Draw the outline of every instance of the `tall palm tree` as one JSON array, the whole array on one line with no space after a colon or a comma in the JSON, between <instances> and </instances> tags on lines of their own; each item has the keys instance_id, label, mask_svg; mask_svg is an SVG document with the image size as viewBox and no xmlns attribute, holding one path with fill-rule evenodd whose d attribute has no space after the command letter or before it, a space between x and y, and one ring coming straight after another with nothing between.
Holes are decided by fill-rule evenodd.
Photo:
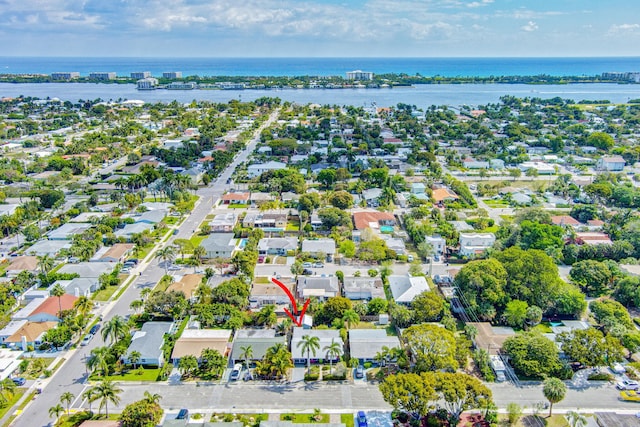
<instances>
[{"instance_id":1,"label":"tall palm tree","mask_svg":"<svg viewBox=\"0 0 640 427\"><path fill-rule=\"evenodd\" d=\"M100 399L99 414L103 406L105 407L105 414L108 419L108 403L110 402L116 405L120 403L120 399L119 395L123 390L117 387L113 381L109 380L103 380L94 387L96 391L97 399Z\"/></svg>"},{"instance_id":2,"label":"tall palm tree","mask_svg":"<svg viewBox=\"0 0 640 427\"><path fill-rule=\"evenodd\" d=\"M90 356L86 360L87 367L92 373L97 370L100 370L101 376L107 376L109 369L109 364L108 360L109 354L109 348L105 346L101 347L97 347L91 350Z\"/></svg>"},{"instance_id":3,"label":"tall palm tree","mask_svg":"<svg viewBox=\"0 0 640 427\"><path fill-rule=\"evenodd\" d=\"M70 414L70 405L73 401L75 397L76 396L72 393L68 391L65 391L60 397L60 401L63 405L64 403L66 407L67 416L71 415Z\"/></svg>"},{"instance_id":4,"label":"tall palm tree","mask_svg":"<svg viewBox=\"0 0 640 427\"><path fill-rule=\"evenodd\" d=\"M543 383L543 393L545 397L549 401L550 405L549 417L551 417L552 413L553 404L557 403L563 400L565 396L567 388L564 382L559 379L554 377L551 377L546 379Z\"/></svg>"},{"instance_id":5,"label":"tall palm tree","mask_svg":"<svg viewBox=\"0 0 640 427\"><path fill-rule=\"evenodd\" d=\"M85 390L82 395L83 399L86 399L89 407L89 413L92 413L92 408L91 406L94 401L98 399L97 398L96 391L92 388L88 388L90 389Z\"/></svg>"},{"instance_id":6,"label":"tall palm tree","mask_svg":"<svg viewBox=\"0 0 640 427\"><path fill-rule=\"evenodd\" d=\"M41 256L37 256L38 263L38 267L43 275L47 275L49 271L53 268L55 262L54 258L47 254Z\"/></svg>"},{"instance_id":7,"label":"tall palm tree","mask_svg":"<svg viewBox=\"0 0 640 427\"><path fill-rule=\"evenodd\" d=\"M130 352L128 356L128 358L132 365L134 370L136 369L136 365L139 360L140 362L141 357L141 353L139 351L133 350L135 351Z\"/></svg>"},{"instance_id":8,"label":"tall palm tree","mask_svg":"<svg viewBox=\"0 0 640 427\"><path fill-rule=\"evenodd\" d=\"M241 352L240 357L241 358L245 360L245 365L248 370L249 368L249 361L253 356L253 350L251 345L247 345L249 346L244 346L240 347Z\"/></svg>"},{"instance_id":9,"label":"tall palm tree","mask_svg":"<svg viewBox=\"0 0 640 427\"><path fill-rule=\"evenodd\" d=\"M58 403L57 405L50 407L48 412L50 417L51 418L55 418L56 420L56 426L58 423L58 419L60 415L60 414L64 412L64 408Z\"/></svg>"},{"instance_id":10,"label":"tall palm tree","mask_svg":"<svg viewBox=\"0 0 640 427\"><path fill-rule=\"evenodd\" d=\"M92 300L85 296L81 296L75 301L74 306L80 315L86 316L92 309L94 304Z\"/></svg>"},{"instance_id":11,"label":"tall palm tree","mask_svg":"<svg viewBox=\"0 0 640 427\"><path fill-rule=\"evenodd\" d=\"M360 317L356 311L352 309L347 309L343 314L342 320L347 327L347 329L351 329L354 324L358 324L360 320Z\"/></svg>"},{"instance_id":12,"label":"tall palm tree","mask_svg":"<svg viewBox=\"0 0 640 427\"><path fill-rule=\"evenodd\" d=\"M206 250L203 246L199 245L193 248L193 256L198 262L202 262L202 258L206 256Z\"/></svg>"},{"instance_id":13,"label":"tall palm tree","mask_svg":"<svg viewBox=\"0 0 640 427\"><path fill-rule=\"evenodd\" d=\"M315 336L303 335L302 340L298 342L297 347L300 347L303 354L306 352L307 356L307 375L310 375L310 356L312 352L315 358L316 354L316 351L320 348L320 344L319 337Z\"/></svg>"},{"instance_id":14,"label":"tall palm tree","mask_svg":"<svg viewBox=\"0 0 640 427\"><path fill-rule=\"evenodd\" d=\"M133 309L136 314L138 314L139 310L144 306L144 302L142 300L138 299L134 300L130 303L130 308Z\"/></svg>"},{"instance_id":15,"label":"tall palm tree","mask_svg":"<svg viewBox=\"0 0 640 427\"><path fill-rule=\"evenodd\" d=\"M168 264L174 260L175 258L175 252L172 246L166 246L156 252L156 257L160 258L163 262L165 271L165 275L168 275Z\"/></svg>"},{"instance_id":16,"label":"tall palm tree","mask_svg":"<svg viewBox=\"0 0 640 427\"><path fill-rule=\"evenodd\" d=\"M102 337L105 343L109 337L111 345L128 334L130 330L126 320L120 315L116 315L108 321L107 321L102 330Z\"/></svg>"},{"instance_id":17,"label":"tall palm tree","mask_svg":"<svg viewBox=\"0 0 640 427\"><path fill-rule=\"evenodd\" d=\"M342 348L339 343L334 340L333 338L331 344L324 347L323 350L325 351L330 362L330 373L332 373L332 362L334 358L338 358L341 356L342 352Z\"/></svg>"},{"instance_id":18,"label":"tall palm tree","mask_svg":"<svg viewBox=\"0 0 640 427\"><path fill-rule=\"evenodd\" d=\"M51 288L49 292L51 296L54 296L58 298L59 308L58 316L60 319L62 311L61 302L61 298L66 292L64 287L58 283Z\"/></svg>"}]
</instances>

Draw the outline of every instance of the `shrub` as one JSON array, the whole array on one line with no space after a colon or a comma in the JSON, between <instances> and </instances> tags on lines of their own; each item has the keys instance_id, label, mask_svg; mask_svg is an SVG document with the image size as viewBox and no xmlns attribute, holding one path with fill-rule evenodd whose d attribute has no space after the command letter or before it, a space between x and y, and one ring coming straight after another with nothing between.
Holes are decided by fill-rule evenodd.
<instances>
[{"instance_id":1,"label":"shrub","mask_svg":"<svg viewBox=\"0 0 640 427\"><path fill-rule=\"evenodd\" d=\"M593 373L588 376L588 380L593 381L611 381L615 378L612 374L604 372L595 372L597 373Z\"/></svg>"}]
</instances>

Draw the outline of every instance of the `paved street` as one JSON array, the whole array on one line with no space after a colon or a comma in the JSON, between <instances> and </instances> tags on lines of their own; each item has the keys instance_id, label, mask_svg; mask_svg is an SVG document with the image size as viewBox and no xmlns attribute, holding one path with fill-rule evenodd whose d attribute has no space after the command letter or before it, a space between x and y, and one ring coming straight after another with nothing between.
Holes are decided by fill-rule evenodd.
<instances>
[{"instance_id":1,"label":"paved street","mask_svg":"<svg viewBox=\"0 0 640 427\"><path fill-rule=\"evenodd\" d=\"M32 402L14 422L11 426L20 427L46 426L50 421L48 414L49 408L59 403L59 397L63 392L70 391L76 396L80 396L85 387L86 374L84 360L93 348L104 345L99 333L88 345L69 352L66 356L67 361L53 376L42 383L43 392ZM200 200L188 218L179 226L178 233L172 236L165 245L171 244L174 238L190 238L193 232L211 210L212 202L216 200L228 189L227 181L239 163L244 162L253 151L258 142L261 130L277 118L277 110L270 117L255 133L255 138L248 143L245 149L237 155L234 161L220 176L207 187L200 189L198 193ZM143 264L132 270L132 274L138 274L134 281L121 296L118 300L109 304L101 310L105 322L116 315L125 316L132 313L128 306L133 300L138 299L142 288L153 286L157 283L164 273L164 269L158 265L159 259L152 258L150 262ZM130 403L125 398L123 404Z\"/></svg>"}]
</instances>

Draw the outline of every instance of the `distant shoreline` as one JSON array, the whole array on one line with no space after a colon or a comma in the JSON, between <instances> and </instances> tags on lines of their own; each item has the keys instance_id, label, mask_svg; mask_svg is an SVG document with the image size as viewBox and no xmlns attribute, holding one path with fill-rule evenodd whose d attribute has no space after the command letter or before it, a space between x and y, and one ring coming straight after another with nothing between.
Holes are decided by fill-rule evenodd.
<instances>
[{"instance_id":1,"label":"distant shoreline","mask_svg":"<svg viewBox=\"0 0 640 427\"><path fill-rule=\"evenodd\" d=\"M91 78L77 75L71 78L57 78L44 74L0 74L0 83L28 84L39 83L80 83L114 85L133 84L143 80L153 80L152 86L139 87L140 90L237 90L302 89L326 89L330 90L347 89L373 89L411 87L417 85L500 84L551 85L563 85L597 83L628 84L635 85L640 83L640 73L630 72L626 73L607 73L591 76L570 76L526 75L479 77L470 76L462 77L451 77L437 76L427 77L418 75L412 76L405 74L381 74L367 80L352 80L337 76L322 77L318 76L300 76L294 77L272 76L186 76L182 78L156 78L151 76L141 79L113 75L109 78Z\"/></svg>"}]
</instances>

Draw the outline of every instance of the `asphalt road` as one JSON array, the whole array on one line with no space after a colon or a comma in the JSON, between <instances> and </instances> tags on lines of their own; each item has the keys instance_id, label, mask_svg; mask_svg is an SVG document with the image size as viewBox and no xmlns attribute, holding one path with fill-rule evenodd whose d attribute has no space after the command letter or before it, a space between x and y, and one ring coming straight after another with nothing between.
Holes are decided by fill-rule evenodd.
<instances>
[{"instance_id":1,"label":"asphalt road","mask_svg":"<svg viewBox=\"0 0 640 427\"><path fill-rule=\"evenodd\" d=\"M28 405L21 414L11 425L17 427L27 427L46 426L51 421L48 416L49 408L59 403L59 398L62 393L69 391L78 398L85 388L86 372L84 360L93 348L104 345L99 333L90 342L87 346L69 351L65 357L67 361L58 369L54 376L35 385L42 388L43 392ZM193 233L211 210L212 204L230 187L225 183L239 164L247 160L248 156L253 152L259 140L260 132L277 118L278 110L270 116L268 121L255 132L255 136L222 174L207 187L201 188L198 192L200 199L187 219L179 226L177 234L172 236L164 245L168 245L176 238L190 238ZM158 282L164 273L164 269L158 265L159 260L153 257L150 262L143 264L132 270L132 274L138 274L135 280L126 290L119 299L99 309L99 314L103 314L104 323L116 315L125 316L131 313L129 306L132 301L139 298L141 289L153 286ZM131 395L131 400L123 399L123 406L140 397ZM81 398L72 404L77 407L81 402ZM152 388L157 388L155 383ZM146 384L145 389L150 388ZM164 246L160 244L157 248Z\"/></svg>"}]
</instances>

